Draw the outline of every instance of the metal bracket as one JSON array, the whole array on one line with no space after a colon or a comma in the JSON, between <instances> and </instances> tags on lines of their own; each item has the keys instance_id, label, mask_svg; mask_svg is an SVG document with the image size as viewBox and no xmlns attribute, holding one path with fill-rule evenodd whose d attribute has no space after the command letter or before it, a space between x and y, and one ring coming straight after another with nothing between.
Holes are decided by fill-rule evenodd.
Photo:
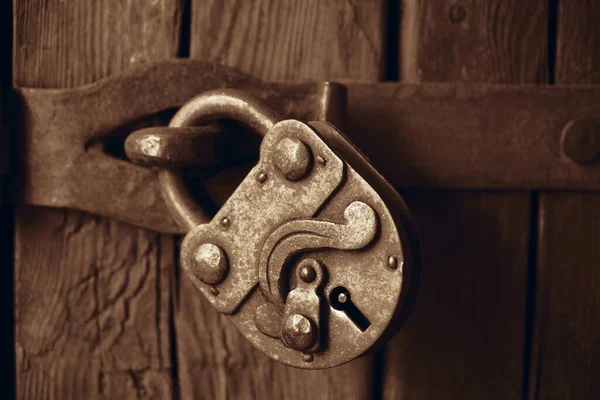
<instances>
[{"instance_id":1,"label":"metal bracket","mask_svg":"<svg viewBox=\"0 0 600 400\"><path fill-rule=\"evenodd\" d=\"M161 195L156 171L107 154L104 139L142 118L178 107L199 93L214 89L233 87L243 90L262 100L283 115L304 120L322 120L339 121L344 114L345 91L325 83L289 84L266 83L231 69L214 64L191 60L172 60L128 71L80 88L61 90L16 88L16 104L20 117L20 176L21 188L17 201L37 205L74 208L122 220L146 228L169 233L184 233L171 216Z\"/></svg>"},{"instance_id":2,"label":"metal bracket","mask_svg":"<svg viewBox=\"0 0 600 400\"><path fill-rule=\"evenodd\" d=\"M600 162L596 162L599 152L600 86L556 86L465 84L347 83L347 136L363 151L394 186L475 189L523 189L600 190ZM285 117L306 120L329 120L338 125L345 114L346 98L343 86L324 83L285 84L264 82L230 68L195 60L170 60L126 71L88 86L60 90L16 88L15 112L19 114L18 140L20 184L18 201L29 204L75 208L115 218L158 231L181 233L161 197L155 170L136 165L116 156L123 150L107 151L112 139L121 150L125 139L113 140L120 135L129 134L139 120L177 107L199 93L217 88L238 88L258 97Z\"/></svg>"}]
</instances>

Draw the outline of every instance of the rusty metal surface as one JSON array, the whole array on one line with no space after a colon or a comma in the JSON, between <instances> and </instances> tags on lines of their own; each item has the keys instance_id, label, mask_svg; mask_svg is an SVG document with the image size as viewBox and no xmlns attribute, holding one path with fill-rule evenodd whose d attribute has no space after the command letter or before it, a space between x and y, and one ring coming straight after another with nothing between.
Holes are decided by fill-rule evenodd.
<instances>
[{"instance_id":1,"label":"rusty metal surface","mask_svg":"<svg viewBox=\"0 0 600 400\"><path fill-rule=\"evenodd\" d=\"M203 220L197 219L197 223L186 236L181 246L181 264L185 271L193 271L195 267L195 252L204 243L214 244L226 250L229 263L229 277L216 287L219 295L213 295L212 287L205 284L193 274L189 274L193 282L219 312L231 314L235 312L248 293L258 285L258 268L262 245L275 228L289 220L304 215L313 215L341 184L345 177L344 163L307 126L296 121L284 121L275 125L261 143L260 160L210 222L205 224ZM288 180L276 169L275 156L279 141L289 137L298 138L309 145L329 162L320 168L315 168L309 178L297 182ZM184 192L180 192L175 196L171 193L166 194L174 205L171 209L178 214L184 202L186 211L195 206L194 201ZM187 227L193 220L182 220L182 225ZM222 223L226 218L229 222L225 228Z\"/></svg>"},{"instance_id":2,"label":"rusty metal surface","mask_svg":"<svg viewBox=\"0 0 600 400\"><path fill-rule=\"evenodd\" d=\"M204 223L204 216L194 214L194 199L184 191L172 191L169 183L162 182L163 193L177 219L189 231L182 242L180 261L189 278L219 312L227 314L250 342L275 360L297 367L314 369L332 367L349 361L371 350L395 331L409 305L420 260L416 235L406 208L398 195L382 177L376 174L365 158L358 154L342 135L330 124L314 122L312 127L296 120L277 121L275 116L256 100L239 91L218 91L199 96L183 106L182 117L177 113L170 125L178 126L230 117L247 124L263 136L258 162L210 222ZM328 146L319 133L344 152L373 182L368 182ZM178 172L172 169L169 176L178 176ZM373 186L383 188L381 196Z\"/></svg>"},{"instance_id":3,"label":"rusty metal surface","mask_svg":"<svg viewBox=\"0 0 600 400\"><path fill-rule=\"evenodd\" d=\"M344 363L369 351L396 330L410 291L409 284L416 282L410 279L415 258L410 252L414 247L415 236L408 240L403 220L393 218L390 209L394 207L394 202L385 203L379 195L351 166L346 165L346 178L341 186L321 207L315 215L297 215L295 219L282 224L266 239L262 249L258 275L261 290L252 295L231 318L244 334L263 352L284 363L303 368L326 368ZM281 326L281 336L272 337L264 332L272 332L277 325ZM394 269L388 262L391 255L398 261ZM315 272L303 270L309 264ZM307 324L303 317L312 323Z\"/></svg>"},{"instance_id":4,"label":"rusty metal surface","mask_svg":"<svg viewBox=\"0 0 600 400\"><path fill-rule=\"evenodd\" d=\"M181 167L210 167L223 166L225 162L223 141L225 135L223 126L216 124L205 126L197 126L177 128L169 127L153 127L141 129L130 134L125 141L125 151L129 159L138 165L155 166L168 168Z\"/></svg>"},{"instance_id":5,"label":"rusty metal surface","mask_svg":"<svg viewBox=\"0 0 600 400\"><path fill-rule=\"evenodd\" d=\"M129 113L123 109L113 110L111 125L82 112L63 120L59 117L62 111L53 107L49 125L57 124L78 143L66 145L46 131L25 137L23 149L33 151L37 156L26 159L25 178L46 179L45 189L55 190L52 202L71 201L90 211L118 215L130 208L125 220L143 225L159 223L150 217L168 219L157 212L169 210L171 217L169 231L187 233L181 245L181 264L190 279L218 311L227 315L251 343L275 360L297 367L313 369L337 366L366 353L392 335L402 321L411 302L420 260L416 235L410 223L410 216L400 197L332 125L314 122L309 125L296 120L281 120L278 115L301 114L311 119L341 120L344 114L345 88L329 83L278 88L292 97L276 98L265 96L265 86L240 77L240 86L247 85L254 96L243 91L224 88L205 90L184 104L172 118L168 128L149 128L130 137L123 149L134 161L159 168L141 168L112 154L105 140L109 126L119 127L137 117L169 109L168 104L145 98L142 90L138 90L147 110ZM224 119L237 121L263 136L258 163L211 220L187 189L179 166L194 161L194 152L187 153L176 147L215 133L211 128L195 129L194 125ZM70 104L97 110L103 102L95 94ZM162 195L149 197L150 177L159 182ZM37 126L42 119L24 116L23 122ZM39 188L27 184L25 196L35 194ZM82 139L77 132L87 122L88 135ZM100 97L111 90L95 87ZM345 162L334 149L340 149L349 162ZM132 174L146 172L146 181ZM279 105L277 112L263 101ZM44 170L45 161L55 166ZM46 160L38 156L45 151ZM54 187L61 180L64 186Z\"/></svg>"},{"instance_id":6,"label":"rusty metal surface","mask_svg":"<svg viewBox=\"0 0 600 400\"><path fill-rule=\"evenodd\" d=\"M561 132L568 122L575 119L587 119L600 123L600 86L577 86L509 85L478 83L430 83L414 84L392 83L348 83L348 128L344 131L354 144L364 152L383 175L396 187L412 187L508 190L525 189L600 190L600 162L592 163L583 167L574 163L565 156L561 149Z\"/></svg>"},{"instance_id":7,"label":"rusty metal surface","mask_svg":"<svg viewBox=\"0 0 600 400\"><path fill-rule=\"evenodd\" d=\"M171 216L161 195L157 177L158 172L106 154L102 139L144 117L177 107L200 93L214 89L234 87L252 94L283 115L307 120L320 119L336 120L344 113L327 100L341 89L322 83L292 84L268 84L229 68L194 60L171 60L134 69L77 89L38 89L16 88L15 110L20 116L19 135L20 185L17 201L37 205L74 208L122 220L143 227L163 232L180 233L185 232Z\"/></svg>"},{"instance_id":8,"label":"rusty metal surface","mask_svg":"<svg viewBox=\"0 0 600 400\"><path fill-rule=\"evenodd\" d=\"M473 189L553 189L600 190L600 162L594 161L581 165L572 161L563 151L560 133L569 121L583 119L597 122L600 111L600 88L593 86L574 87L517 85L459 84L348 83L348 136L396 187L466 188ZM137 68L81 88L56 90L16 88L17 108L21 118L19 151L21 192L18 200L30 204L76 208L115 218L158 231L183 233L181 229L169 215L160 193L156 171L107 155L103 147L103 139L144 117L177 107L201 92L222 88L242 89L263 100L283 116L305 120L330 120L339 125L344 108L327 101L332 92L344 91L339 86L318 84L279 84L263 82L228 68L195 60L173 60Z\"/></svg>"},{"instance_id":9,"label":"rusty metal surface","mask_svg":"<svg viewBox=\"0 0 600 400\"><path fill-rule=\"evenodd\" d=\"M243 91L231 89L223 89L204 92L195 97L188 102L178 111L170 122L169 127L177 128L212 122L216 120L230 119L241 123L254 132L262 136L280 119L273 110L255 98ZM182 175L180 171L169 169L164 169L159 172L159 180L163 197L166 201L167 206L179 225L187 229L192 229L198 225L209 222L210 218L199 206L186 186Z\"/></svg>"}]
</instances>

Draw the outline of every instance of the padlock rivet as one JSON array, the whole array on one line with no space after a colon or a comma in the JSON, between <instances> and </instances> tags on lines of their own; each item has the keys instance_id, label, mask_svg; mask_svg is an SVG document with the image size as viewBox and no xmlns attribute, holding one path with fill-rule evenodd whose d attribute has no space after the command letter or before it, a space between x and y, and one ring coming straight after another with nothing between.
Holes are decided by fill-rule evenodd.
<instances>
[{"instance_id":1,"label":"padlock rivet","mask_svg":"<svg viewBox=\"0 0 600 400\"><path fill-rule=\"evenodd\" d=\"M323 166L326 165L326 160L321 156L317 156L317 158L316 158L318 163Z\"/></svg>"},{"instance_id":2,"label":"padlock rivet","mask_svg":"<svg viewBox=\"0 0 600 400\"><path fill-rule=\"evenodd\" d=\"M223 250L217 245L209 243L205 243L198 247L194 259L195 262L192 268L194 275L203 282L207 284L212 285L219 283L224 280L227 275L229 267L227 256Z\"/></svg>"},{"instance_id":3,"label":"padlock rivet","mask_svg":"<svg viewBox=\"0 0 600 400\"><path fill-rule=\"evenodd\" d=\"M228 228L230 225L230 220L226 217L222 219L220 223L223 228Z\"/></svg>"},{"instance_id":4,"label":"padlock rivet","mask_svg":"<svg viewBox=\"0 0 600 400\"><path fill-rule=\"evenodd\" d=\"M288 138L281 139L276 145L274 155L274 164L287 180L294 181L298 180L306 176L310 170L312 158L310 150L306 144L297 138Z\"/></svg>"},{"instance_id":5,"label":"padlock rivet","mask_svg":"<svg viewBox=\"0 0 600 400\"><path fill-rule=\"evenodd\" d=\"M346 293L343 292L339 294L337 299L340 304L343 304L347 302L348 301L348 297Z\"/></svg>"},{"instance_id":6,"label":"padlock rivet","mask_svg":"<svg viewBox=\"0 0 600 400\"><path fill-rule=\"evenodd\" d=\"M312 362L313 360L313 355L310 353L302 353L302 355L303 361L308 362Z\"/></svg>"},{"instance_id":7,"label":"padlock rivet","mask_svg":"<svg viewBox=\"0 0 600 400\"><path fill-rule=\"evenodd\" d=\"M306 316L299 314L293 314L286 318L283 324L281 333L284 344L289 348L300 351L307 349L314 344L316 337L315 329L311 320Z\"/></svg>"},{"instance_id":8,"label":"padlock rivet","mask_svg":"<svg viewBox=\"0 0 600 400\"><path fill-rule=\"evenodd\" d=\"M308 265L303 265L300 269L299 274L300 278L305 282L308 283L313 282L316 277L316 272L314 268L312 266Z\"/></svg>"},{"instance_id":9,"label":"padlock rivet","mask_svg":"<svg viewBox=\"0 0 600 400\"><path fill-rule=\"evenodd\" d=\"M387 262L388 267L392 269L396 269L398 265L398 261L396 256L389 256Z\"/></svg>"},{"instance_id":10,"label":"padlock rivet","mask_svg":"<svg viewBox=\"0 0 600 400\"><path fill-rule=\"evenodd\" d=\"M256 178L259 183L263 183L265 182L267 178L267 174L263 172L260 172L257 176Z\"/></svg>"}]
</instances>

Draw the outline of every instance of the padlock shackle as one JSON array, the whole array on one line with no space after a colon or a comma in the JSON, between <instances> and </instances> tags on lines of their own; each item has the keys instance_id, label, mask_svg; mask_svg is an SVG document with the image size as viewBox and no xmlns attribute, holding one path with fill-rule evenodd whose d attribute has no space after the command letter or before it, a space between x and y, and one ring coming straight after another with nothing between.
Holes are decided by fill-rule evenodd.
<instances>
[{"instance_id":1,"label":"padlock shackle","mask_svg":"<svg viewBox=\"0 0 600 400\"><path fill-rule=\"evenodd\" d=\"M183 127L204 124L225 119L240 122L262 137L281 119L272 109L256 98L242 91L233 89L222 89L205 92L193 98L182 106L173 117L169 123L169 127ZM177 169L162 169L159 173L159 181L162 194L168 208L178 225L186 231L188 231L201 224L208 223L211 219L195 200L186 186L182 177L181 171Z\"/></svg>"}]
</instances>

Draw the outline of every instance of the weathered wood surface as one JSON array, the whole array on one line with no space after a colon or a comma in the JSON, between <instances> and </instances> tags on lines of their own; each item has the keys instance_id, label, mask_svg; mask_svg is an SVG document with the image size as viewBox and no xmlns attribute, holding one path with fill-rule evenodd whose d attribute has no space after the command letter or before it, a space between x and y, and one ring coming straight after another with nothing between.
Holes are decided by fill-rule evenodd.
<instances>
[{"instance_id":1,"label":"weathered wood surface","mask_svg":"<svg viewBox=\"0 0 600 400\"><path fill-rule=\"evenodd\" d=\"M536 295L536 326L531 375L530 399L591 399L600 397L600 274L598 270L600 263L600 195L571 192L549 193L540 195L539 246ZM555 82L559 84L599 84L600 78L600 3L594 0L558 1L557 24L558 28L557 39Z\"/></svg>"},{"instance_id":2,"label":"weathered wood surface","mask_svg":"<svg viewBox=\"0 0 600 400\"><path fill-rule=\"evenodd\" d=\"M281 0L262 1L258 0L192 0L191 33L191 57L205 59L236 68L261 78L276 81L305 81L345 79L368 81L382 79L384 70L384 44L386 7L384 0L355 1L334 0L330 1L308 0L295 1Z\"/></svg>"},{"instance_id":3,"label":"weathered wood surface","mask_svg":"<svg viewBox=\"0 0 600 400\"><path fill-rule=\"evenodd\" d=\"M383 397L387 399L517 399L522 397L526 289L531 208L531 196L527 193L487 193L435 191L407 191L405 199L415 214L422 237L424 261L419 297L405 327L386 347ZM545 72L547 6L545 1L508 1L466 2L405 0L403 6L400 34L400 78L411 81L483 81L503 83L541 82Z\"/></svg>"},{"instance_id":4,"label":"weathered wood surface","mask_svg":"<svg viewBox=\"0 0 600 400\"><path fill-rule=\"evenodd\" d=\"M17 211L15 244L16 368L18 397L35 399L132 398L138 397L168 399L174 396L170 346L170 275L174 268L174 248L172 238L134 228L125 224L73 211L24 207ZM180 2L173 0L163 0L141 4L128 1L50 2L38 0L15 1L14 16L15 32L14 85L39 87L68 87L89 83L136 63L173 57L178 53L181 12Z\"/></svg>"},{"instance_id":5,"label":"weathered wood surface","mask_svg":"<svg viewBox=\"0 0 600 400\"><path fill-rule=\"evenodd\" d=\"M196 0L192 4L191 57L214 61L238 68L264 79L315 80L346 78L351 79L376 80L382 78L383 40L383 1L360 2L325 2L316 0L293 2L282 0L264 2L256 1L235 1L229 2ZM299 370L276 363L254 349L226 319L215 312L185 276L181 276L179 284L177 320L178 359L181 393L183 398L224 398L361 399L372 398L372 357L366 357L335 369L320 371Z\"/></svg>"}]
</instances>

